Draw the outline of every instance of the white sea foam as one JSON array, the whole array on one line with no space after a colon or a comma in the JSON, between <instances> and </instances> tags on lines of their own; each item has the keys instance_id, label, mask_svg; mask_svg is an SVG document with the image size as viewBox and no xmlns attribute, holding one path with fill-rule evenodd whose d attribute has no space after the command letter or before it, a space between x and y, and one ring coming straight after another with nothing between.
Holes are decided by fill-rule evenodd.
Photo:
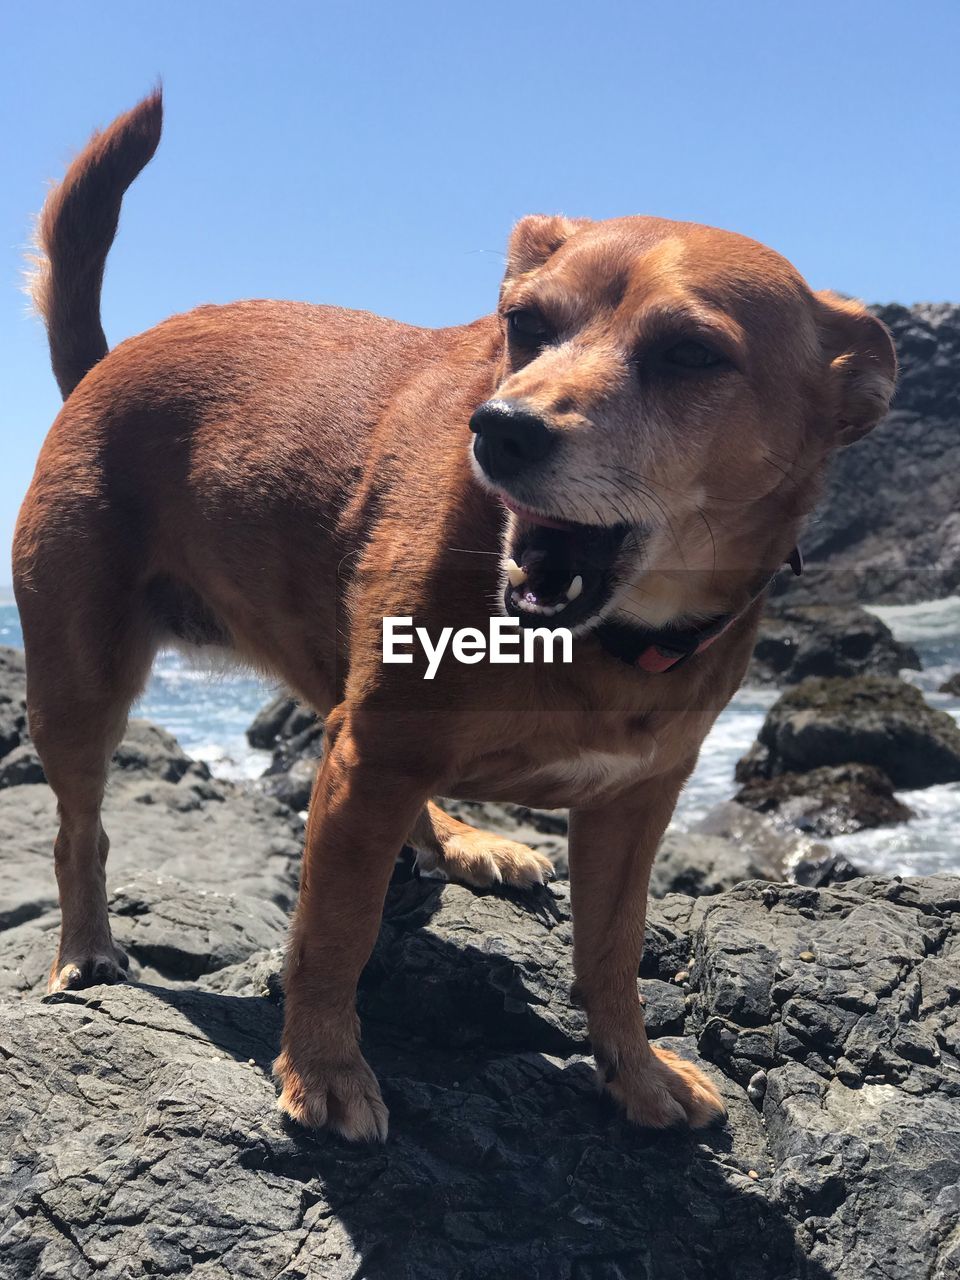
<instances>
[{"instance_id":1,"label":"white sea foam","mask_svg":"<svg viewBox=\"0 0 960 1280\"><path fill-rule=\"evenodd\" d=\"M865 607L882 620L900 641L911 644L930 644L940 642L956 646L960 633L960 596L951 596L942 599L915 604L883 606L871 605Z\"/></svg>"},{"instance_id":2,"label":"white sea foam","mask_svg":"<svg viewBox=\"0 0 960 1280\"><path fill-rule=\"evenodd\" d=\"M899 793L900 799L914 810L916 817L908 823L837 837L831 842L833 847L844 852L855 865L879 872L905 875L930 874L940 871L956 874L960 868L960 784L956 783Z\"/></svg>"},{"instance_id":3,"label":"white sea foam","mask_svg":"<svg viewBox=\"0 0 960 1280\"><path fill-rule=\"evenodd\" d=\"M232 781L252 781L262 775L270 759L269 753L253 750L246 744L245 739L238 739L232 746L233 750L221 743L201 743L192 747L189 753L193 758L207 764L214 776Z\"/></svg>"},{"instance_id":4,"label":"white sea foam","mask_svg":"<svg viewBox=\"0 0 960 1280\"><path fill-rule=\"evenodd\" d=\"M952 596L944 599L913 605L871 606L870 610L890 627L897 639L914 647L920 655L923 665L922 672L904 671L903 675L927 694L935 694L946 680L960 669L960 596ZM933 697L934 705L945 705L948 710L955 710L951 704L944 704Z\"/></svg>"}]
</instances>

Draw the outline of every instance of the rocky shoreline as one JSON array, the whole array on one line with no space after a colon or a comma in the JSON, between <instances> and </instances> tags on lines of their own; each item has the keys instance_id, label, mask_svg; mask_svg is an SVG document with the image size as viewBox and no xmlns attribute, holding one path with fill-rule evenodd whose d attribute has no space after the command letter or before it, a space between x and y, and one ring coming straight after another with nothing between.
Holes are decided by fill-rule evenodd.
<instances>
[{"instance_id":1,"label":"rocky shoreline","mask_svg":"<svg viewBox=\"0 0 960 1280\"><path fill-rule=\"evenodd\" d=\"M409 859L399 862L379 941L360 990L366 1052L381 1078L393 1121L388 1146L371 1150L297 1130L278 1115L270 1072L282 1018L281 963L288 911L294 901L302 826L298 796L318 751L321 728L296 708L276 706L252 731L278 752L263 791L215 780L157 727L135 722L117 754L106 804L114 932L131 957L131 983L43 998L57 921L51 851L55 802L37 775L23 714L21 657L5 650L0 655L0 1200L0 1276L14 1280L96 1276L297 1277L441 1280L522 1275L549 1280L632 1280L640 1276L709 1280L861 1280L867 1275L946 1280L960 1264L960 876L908 880L856 877L818 887L783 882L786 865L822 867L825 848L735 804L713 818L713 830L667 836L657 865L640 984L651 1034L703 1062L728 1103L729 1122L712 1132L652 1134L632 1130L596 1090L581 1011L571 1005L572 954L562 815L475 805L465 816L521 832L555 858L562 879L534 895L483 893L414 877Z\"/></svg>"},{"instance_id":2,"label":"rocky shoreline","mask_svg":"<svg viewBox=\"0 0 960 1280\"><path fill-rule=\"evenodd\" d=\"M802 537L806 568L803 578L791 580L785 574L778 587L793 600L841 603L908 603L939 598L960 591L960 520L956 478L960 464L960 305L942 303L874 306L871 310L890 327L900 358L900 374L892 411L867 438L835 455L817 513Z\"/></svg>"},{"instance_id":3,"label":"rocky shoreline","mask_svg":"<svg viewBox=\"0 0 960 1280\"><path fill-rule=\"evenodd\" d=\"M0 1006L5 1091L3 1269L9 1276L164 1275L334 1277L671 1276L745 1280L949 1276L960 1259L956 1228L960 1141L956 1006L958 883L947 877L901 884L867 879L827 891L748 883L711 899L670 896L652 907L642 985L651 1032L684 1054L700 1054L728 1103L729 1123L711 1133L650 1135L631 1130L595 1090L580 1013L568 1003L571 921L563 885L526 904L420 880L392 888L384 928L361 991L366 1050L380 1076L393 1119L390 1143L374 1151L292 1129L276 1113L269 1071L280 1028L275 947L197 975L193 949L179 971L190 983L143 982L43 1000L4 1000ZM207 900L207 928L233 928L229 897Z\"/></svg>"}]
</instances>

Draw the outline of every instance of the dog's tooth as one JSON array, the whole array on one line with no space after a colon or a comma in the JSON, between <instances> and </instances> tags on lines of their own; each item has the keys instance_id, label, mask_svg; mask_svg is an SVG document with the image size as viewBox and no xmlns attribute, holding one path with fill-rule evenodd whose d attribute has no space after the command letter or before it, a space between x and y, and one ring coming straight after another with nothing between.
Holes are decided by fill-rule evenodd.
<instances>
[{"instance_id":1,"label":"dog's tooth","mask_svg":"<svg viewBox=\"0 0 960 1280\"><path fill-rule=\"evenodd\" d=\"M569 601L572 601L579 597L582 592L583 586L583 580L581 575L576 575L571 582L566 591L566 596Z\"/></svg>"},{"instance_id":2,"label":"dog's tooth","mask_svg":"<svg viewBox=\"0 0 960 1280\"><path fill-rule=\"evenodd\" d=\"M517 588L527 581L528 575L516 562L513 558L509 558L506 562L506 569L509 582L512 587Z\"/></svg>"}]
</instances>

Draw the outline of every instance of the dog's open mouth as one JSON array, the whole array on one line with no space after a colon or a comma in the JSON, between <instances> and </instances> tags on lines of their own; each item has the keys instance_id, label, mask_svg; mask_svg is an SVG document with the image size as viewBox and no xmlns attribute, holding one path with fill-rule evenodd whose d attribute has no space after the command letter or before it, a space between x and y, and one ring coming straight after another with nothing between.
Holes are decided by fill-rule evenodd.
<instances>
[{"instance_id":1,"label":"dog's open mouth","mask_svg":"<svg viewBox=\"0 0 960 1280\"><path fill-rule=\"evenodd\" d=\"M597 616L608 602L616 584L615 565L630 526L623 524L606 527L584 525L545 518L509 504L516 518L514 535L506 563L508 578L504 593L504 605L507 613L518 618L522 625L575 627Z\"/></svg>"}]
</instances>

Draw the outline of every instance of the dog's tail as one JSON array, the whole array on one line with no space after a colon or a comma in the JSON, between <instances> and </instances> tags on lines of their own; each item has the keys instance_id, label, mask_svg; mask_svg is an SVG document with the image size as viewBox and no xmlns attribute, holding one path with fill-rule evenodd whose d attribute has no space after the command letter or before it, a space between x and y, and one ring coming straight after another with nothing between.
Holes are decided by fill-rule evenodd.
<instances>
[{"instance_id":1,"label":"dog's tail","mask_svg":"<svg viewBox=\"0 0 960 1280\"><path fill-rule=\"evenodd\" d=\"M106 259L117 229L122 198L127 188L151 159L160 140L162 121L162 91L158 88L134 108L116 119L105 131L96 133L70 166L62 182L51 190L37 221L34 252L30 260L27 289L47 329L53 371L64 399L109 349L100 319L100 296Z\"/></svg>"}]
</instances>

